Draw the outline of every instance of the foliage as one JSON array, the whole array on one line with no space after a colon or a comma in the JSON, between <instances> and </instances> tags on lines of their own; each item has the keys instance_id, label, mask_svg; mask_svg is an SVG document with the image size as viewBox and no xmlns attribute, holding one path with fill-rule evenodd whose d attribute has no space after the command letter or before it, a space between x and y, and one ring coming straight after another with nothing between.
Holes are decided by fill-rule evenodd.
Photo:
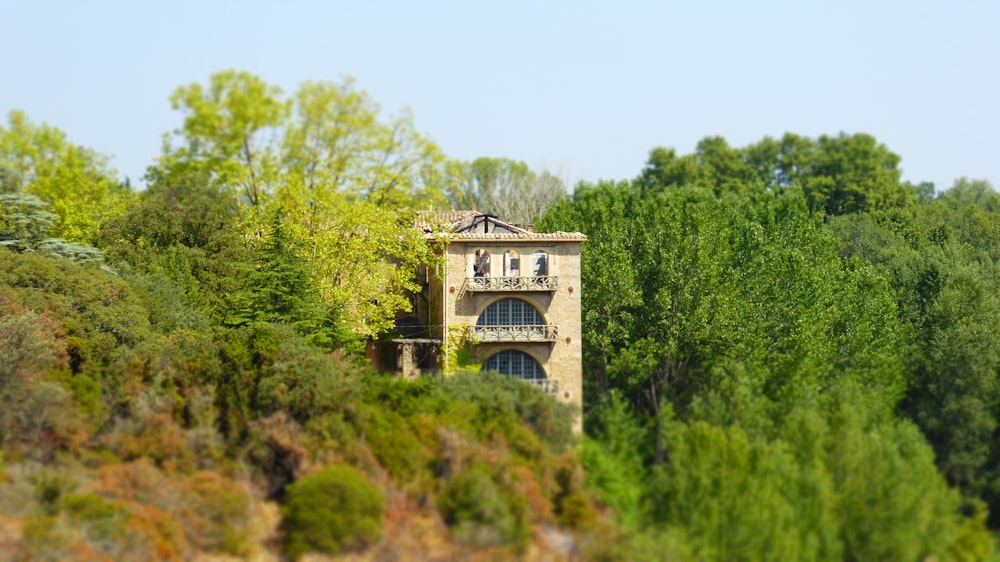
<instances>
[{"instance_id":1,"label":"foliage","mask_svg":"<svg viewBox=\"0 0 1000 562\"><path fill-rule=\"evenodd\" d=\"M123 215L106 223L101 234L111 263L117 268L144 277L159 292L167 292L181 300L168 307L175 315L179 310L193 309L218 321L226 316L232 296L240 285L240 274L249 268L250 256L238 228L239 212L236 203L222 198L204 181L197 178L185 177L172 184L151 185Z\"/></svg>"},{"instance_id":2,"label":"foliage","mask_svg":"<svg viewBox=\"0 0 1000 562\"><path fill-rule=\"evenodd\" d=\"M988 247L989 221L948 220L942 229L936 202L914 212L909 199L890 198L892 158L885 159L889 175L860 186L847 179L812 181L808 175L770 183L755 175L749 153L707 140L693 159L655 151L656 163L634 184L583 185L542 219L541 229L587 231L589 239L583 250L585 369L590 377L585 392L587 438L582 456L598 501L612 508L631 529L667 533L702 559L913 559L976 550L989 541L980 522L960 517L964 504L940 476L924 436L909 423L894 418L898 408L912 413L942 457L936 459L951 482L979 492L990 472L995 385L985 318L996 318L983 268L993 262L980 258L969 264L967 249L938 254L934 240L957 235ZM875 150L865 139L822 139L822 151ZM872 208L874 221L846 212ZM815 158L831 162L842 156L826 154ZM963 373L944 375L955 364Z\"/></svg>"},{"instance_id":3,"label":"foliage","mask_svg":"<svg viewBox=\"0 0 1000 562\"><path fill-rule=\"evenodd\" d=\"M164 154L146 176L155 185L173 188L190 182L207 187L221 204L234 205L239 219L229 234L238 235L259 251L274 250L275 216L279 215L286 259L294 252L308 270L308 285L301 287L318 295L323 313L309 322L339 324L338 316L362 336L377 336L391 329L396 312L410 308L402 292L417 289L414 279L417 267L433 260L425 239L412 227L412 217L400 210L445 203L443 180L450 176L450 164L435 144L414 130L410 114L381 120L378 105L348 78L338 83L304 83L291 98L283 100L280 89L247 72L227 71L213 74L206 86L196 83L179 88L171 98L174 108L185 113L184 125L165 141ZM327 327L321 339L334 346L344 336L338 328ZM248 294L237 297L238 323L247 319ZM259 276L268 273L257 265L247 269ZM186 257L188 264L198 258Z\"/></svg>"},{"instance_id":4,"label":"foliage","mask_svg":"<svg viewBox=\"0 0 1000 562\"><path fill-rule=\"evenodd\" d=\"M590 229L590 239L583 251L583 288L590 297L584 304L583 319L585 368L591 375L584 396L599 397L618 387L639 410L655 417L667 402L684 415L693 407L699 416L726 411L731 420L744 408L763 409L764 418L752 413L752 423L766 423L766 416L778 416L797 400L811 400L820 389L841 384L845 370L882 397L886 409L892 408L900 395L903 381L894 295L886 282L864 266L841 261L835 242L815 215L809 212L801 193L793 190L780 194L751 189L744 197L714 197L709 191L690 186L647 196L627 185L580 186L571 203L557 205L542 223L542 228L564 230Z\"/></svg>"},{"instance_id":5,"label":"foliage","mask_svg":"<svg viewBox=\"0 0 1000 562\"><path fill-rule=\"evenodd\" d=\"M366 91L358 89L353 79L348 77L336 82L304 82L293 96L294 118L286 125L281 144L281 160L286 172L283 189L299 193L315 203L315 219L321 217L327 198L336 193L347 195L350 200L364 199L380 207L397 208L404 207L419 208L445 204L451 164L435 143L415 130L412 114L406 110L382 120L379 106Z\"/></svg>"},{"instance_id":6,"label":"foliage","mask_svg":"<svg viewBox=\"0 0 1000 562\"><path fill-rule=\"evenodd\" d=\"M523 500L509 490L504 490L502 485L486 468L475 466L466 469L450 478L438 498L437 506L447 524L452 527L452 532L463 541L482 546L512 546L524 548L530 535L525 516L525 507Z\"/></svg>"},{"instance_id":7,"label":"foliage","mask_svg":"<svg viewBox=\"0 0 1000 562\"><path fill-rule=\"evenodd\" d=\"M342 347L355 340L336 309L327 309L321 303L318 292L311 285L312 274L310 264L303 259L297 242L288 236L283 226L280 213L275 213L271 221L269 231L252 250L254 260L253 269L247 272L239 292L230 298L233 309L225 324L237 326L255 323L289 324L313 343L328 348Z\"/></svg>"},{"instance_id":8,"label":"foliage","mask_svg":"<svg viewBox=\"0 0 1000 562\"><path fill-rule=\"evenodd\" d=\"M312 267L314 285L324 305L342 311L353 331L364 336L376 336L392 329L397 311L410 311L411 303L405 296L406 291L417 292L420 288L416 281L415 273L420 265L436 263L429 244L413 226L412 217L376 205L369 201L353 201L334 193L328 200L326 207L316 210L309 199L293 200L282 198L289 217L288 230L293 239L300 241L302 252ZM315 227L301 221L306 213L305 209L319 221Z\"/></svg>"},{"instance_id":9,"label":"foliage","mask_svg":"<svg viewBox=\"0 0 1000 562\"><path fill-rule=\"evenodd\" d=\"M852 135L844 133L834 136L823 135L815 140L788 133L779 140L768 137L743 149L731 148L722 137L708 137L699 142L695 154L679 156L672 149L658 148L652 150L645 168L635 182L645 191L654 192L673 187L696 185L713 190L717 194L729 192L742 192L754 186L761 186L777 192L793 187L802 190L812 210L835 215L904 206L915 201L915 190L900 181L899 157L869 135L861 133Z\"/></svg>"},{"instance_id":10,"label":"foliage","mask_svg":"<svg viewBox=\"0 0 1000 562\"><path fill-rule=\"evenodd\" d=\"M343 465L335 465L304 477L288 487L288 497L283 513L282 528L285 533L284 550L291 558L296 559L307 552L320 552L333 554L364 548L376 540L381 532L384 502L379 492L352 467Z\"/></svg>"},{"instance_id":11,"label":"foliage","mask_svg":"<svg viewBox=\"0 0 1000 562\"><path fill-rule=\"evenodd\" d=\"M0 132L0 316L0 557L71 560L249 558L278 547L291 556L366 548L377 558L406 555L431 559L533 556L535 537L595 560L720 559L975 560L989 558L995 545L988 527L1000 527L1000 358L996 323L1000 314L1000 198L988 183L964 178L937 196L931 186L902 183L898 156L867 134L810 137L790 134L738 148L719 137L704 138L690 156L657 147L634 182L580 184L570 198L556 178L504 157L454 163L414 127L411 114L383 117L375 101L350 80L304 84L290 95L246 72L226 71L176 90L170 101L184 116L138 195L117 184L105 158L15 111ZM412 210L459 203L549 230L583 231L584 437L572 433L573 411L530 384L489 373L462 372L410 381L380 376L357 354L360 340L390 332L421 267L436 265L432 249L413 225ZM260 544L252 530L282 503L282 545ZM462 344L449 336L452 367L463 367ZM119 274L99 267L102 253Z\"/></svg>"},{"instance_id":12,"label":"foliage","mask_svg":"<svg viewBox=\"0 0 1000 562\"><path fill-rule=\"evenodd\" d=\"M101 223L121 213L131 200L131 191L115 179L115 172L108 167L108 159L92 150L70 143L63 131L45 124L37 125L31 122L22 111L10 111L6 128L0 127L0 169L4 169L2 191L23 193L36 196L50 205L54 215L53 236L80 245L96 246Z\"/></svg>"},{"instance_id":13,"label":"foliage","mask_svg":"<svg viewBox=\"0 0 1000 562\"><path fill-rule=\"evenodd\" d=\"M209 471L201 471L194 474L185 482L184 489L190 503L185 507L197 515L189 519L187 532L193 538L192 543L207 551L238 555L246 555L251 537L250 516L250 499L242 486L218 473Z\"/></svg>"},{"instance_id":14,"label":"foliage","mask_svg":"<svg viewBox=\"0 0 1000 562\"><path fill-rule=\"evenodd\" d=\"M78 263L95 262L103 262L104 257L101 251L94 247L50 237L49 234L58 216L48 211L49 205L33 195L18 193L0 193L0 245L18 252L36 251L62 257Z\"/></svg>"},{"instance_id":15,"label":"foliage","mask_svg":"<svg viewBox=\"0 0 1000 562\"><path fill-rule=\"evenodd\" d=\"M269 148L265 137L279 125L288 111L288 105L279 99L280 89L247 72L228 70L211 75L208 86L196 83L177 88L170 98L172 108L185 114L183 126L174 132L176 142L167 136L164 141L164 153L157 165L148 169L147 178L153 184L170 185L185 177L197 177L209 181L217 190L242 201L252 207L262 205L274 169L273 152Z\"/></svg>"},{"instance_id":16,"label":"foliage","mask_svg":"<svg viewBox=\"0 0 1000 562\"><path fill-rule=\"evenodd\" d=\"M998 316L996 255L997 241L995 194L987 183L962 179L938 197L904 213L844 217L830 224L841 240L843 253L868 261L890 278L898 291L900 319L913 335L908 348L908 389L899 411L916 422L935 449L937 464L949 482L960 487L966 494L986 500L991 508L990 522L995 526L999 496L994 485L998 473L998 456L993 437L998 421L1000 359L997 355L996 331L992 329Z\"/></svg>"},{"instance_id":17,"label":"foliage","mask_svg":"<svg viewBox=\"0 0 1000 562\"><path fill-rule=\"evenodd\" d=\"M559 178L546 171L539 174L531 170L525 163L503 158L493 158L481 157L464 165L461 184L453 198L454 208L473 209L498 216L507 221L525 226L533 224L550 207L566 195L566 187Z\"/></svg>"}]
</instances>

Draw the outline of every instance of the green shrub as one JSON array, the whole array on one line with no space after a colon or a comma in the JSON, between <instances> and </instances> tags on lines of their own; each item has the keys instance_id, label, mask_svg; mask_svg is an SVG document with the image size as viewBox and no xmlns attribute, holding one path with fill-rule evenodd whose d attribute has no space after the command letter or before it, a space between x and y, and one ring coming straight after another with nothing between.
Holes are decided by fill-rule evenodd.
<instances>
[{"instance_id":1,"label":"green shrub","mask_svg":"<svg viewBox=\"0 0 1000 562\"><path fill-rule=\"evenodd\" d=\"M284 550L293 560L308 552L321 552L334 554L346 551L363 549L378 539L383 523L384 502L378 491L359 473L352 467L344 465L335 465L302 478L287 488L287 502L283 511L282 529L285 533Z\"/></svg>"},{"instance_id":2,"label":"green shrub","mask_svg":"<svg viewBox=\"0 0 1000 562\"><path fill-rule=\"evenodd\" d=\"M525 547L530 537L530 531L526 517L526 507L524 498L498 484L490 473L482 467L472 467L457 474L449 480L437 499L437 506L446 523L451 527L454 535L461 541L478 546L506 546Z\"/></svg>"},{"instance_id":3,"label":"green shrub","mask_svg":"<svg viewBox=\"0 0 1000 562\"><path fill-rule=\"evenodd\" d=\"M113 503L92 493L72 494L65 497L62 502L63 509L77 526L81 528L87 538L93 543L108 544L112 543L124 534L124 523L128 516L127 512Z\"/></svg>"}]
</instances>

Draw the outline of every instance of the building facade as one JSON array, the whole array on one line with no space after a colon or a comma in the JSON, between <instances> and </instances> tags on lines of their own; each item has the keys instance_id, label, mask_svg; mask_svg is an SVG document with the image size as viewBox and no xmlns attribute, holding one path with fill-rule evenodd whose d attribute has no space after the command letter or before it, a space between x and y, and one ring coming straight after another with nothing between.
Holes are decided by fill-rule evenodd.
<instances>
[{"instance_id":1,"label":"building facade","mask_svg":"<svg viewBox=\"0 0 1000 562\"><path fill-rule=\"evenodd\" d=\"M395 340L415 351L423 344L406 342L440 342L440 364L446 369L468 363L536 384L562 401L579 407L582 402L582 361L580 249L586 238L582 233L538 233L506 223L496 217L472 211L454 211L442 213L426 213L418 216L418 225L439 249L442 259L436 270L427 272L424 291L415 298L415 320L423 324L427 339Z\"/></svg>"}]
</instances>

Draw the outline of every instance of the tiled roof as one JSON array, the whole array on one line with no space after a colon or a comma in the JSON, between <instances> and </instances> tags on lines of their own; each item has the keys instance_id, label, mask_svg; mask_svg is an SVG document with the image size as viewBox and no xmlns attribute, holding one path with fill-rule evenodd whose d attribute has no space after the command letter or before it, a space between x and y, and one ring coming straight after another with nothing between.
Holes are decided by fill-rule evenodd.
<instances>
[{"instance_id":1,"label":"tiled roof","mask_svg":"<svg viewBox=\"0 0 1000 562\"><path fill-rule=\"evenodd\" d=\"M422 211L416 213L415 227L425 233L428 238L436 238L445 233L450 240L475 240L479 241L500 240L513 240L582 241L587 239L585 235L578 233L557 232L551 233L537 233L503 221L494 216L470 210L438 211ZM488 221L495 231L487 232L480 231L484 226L483 221ZM440 230L444 226L444 233Z\"/></svg>"},{"instance_id":2,"label":"tiled roof","mask_svg":"<svg viewBox=\"0 0 1000 562\"><path fill-rule=\"evenodd\" d=\"M526 232L517 234L503 233L455 233L448 235L451 240L550 240L583 241L588 239L583 233L557 232L548 233Z\"/></svg>"}]
</instances>

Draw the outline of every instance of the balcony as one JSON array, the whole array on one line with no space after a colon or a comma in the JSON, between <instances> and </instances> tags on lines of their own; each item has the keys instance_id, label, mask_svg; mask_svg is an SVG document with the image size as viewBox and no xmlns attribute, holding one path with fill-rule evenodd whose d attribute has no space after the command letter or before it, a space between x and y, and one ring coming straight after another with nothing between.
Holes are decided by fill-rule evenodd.
<instances>
[{"instance_id":1,"label":"balcony","mask_svg":"<svg viewBox=\"0 0 1000 562\"><path fill-rule=\"evenodd\" d=\"M467 290L475 292L496 291L555 291L558 287L558 276L530 276L528 277L469 277L466 281Z\"/></svg>"},{"instance_id":2,"label":"balcony","mask_svg":"<svg viewBox=\"0 0 1000 562\"><path fill-rule=\"evenodd\" d=\"M468 334L469 340L475 343L520 342L553 342L557 340L558 336L557 326L551 325L477 325L468 327Z\"/></svg>"},{"instance_id":3,"label":"balcony","mask_svg":"<svg viewBox=\"0 0 1000 562\"><path fill-rule=\"evenodd\" d=\"M544 392L555 395L559 393L559 381L555 379L521 379L525 382L537 386Z\"/></svg>"}]
</instances>

